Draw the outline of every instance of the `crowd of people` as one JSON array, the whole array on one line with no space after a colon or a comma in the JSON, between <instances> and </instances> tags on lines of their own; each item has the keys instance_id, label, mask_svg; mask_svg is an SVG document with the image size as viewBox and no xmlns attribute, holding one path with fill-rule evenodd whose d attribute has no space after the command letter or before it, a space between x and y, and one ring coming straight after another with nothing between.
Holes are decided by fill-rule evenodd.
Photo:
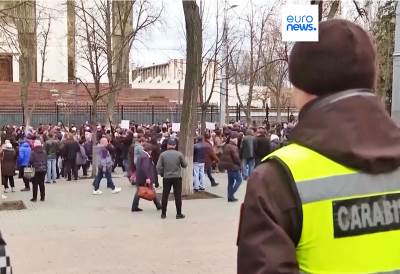
<instances>
[{"instance_id":1,"label":"crowd of people","mask_svg":"<svg viewBox=\"0 0 400 274\"><path fill-rule=\"evenodd\" d=\"M93 195L101 195L100 184L103 177L107 179L107 187L115 194L122 190L113 183L112 174L117 167L121 168L133 185L142 186L149 183L155 187L159 187L158 174L163 178L163 194L162 203L155 198L154 202L157 209L162 210L162 216L165 218L169 192L173 186L177 212L177 216L181 216L182 168L186 168L188 163L178 151L179 145L179 132L173 132L171 122L155 125L144 125L132 124L128 130L118 127L109 129L99 124L94 132L88 123L78 127L74 125L65 128L61 123L57 125L41 125L35 129L7 125L2 128L1 136L2 144L0 153L2 181L4 193L15 192L15 171L25 184L21 191L31 191L32 184L32 202L37 201L38 190L40 194L40 201L45 201L45 184L56 183L62 176L66 181L79 180L80 169L82 178L88 178L91 165L96 169L93 185ZM205 191L207 187L205 175L209 178L211 187L219 185L213 177L214 172L227 171L228 177L227 199L230 203L238 200L233 196L242 182L242 178L247 179L256 165L260 163L263 157L284 144L294 123L275 124L271 129L268 125L258 127L233 122L228 125L202 134L198 133L194 141L193 168L193 188L195 192ZM135 193L131 210L134 212L139 211L139 194Z\"/></svg>"}]
</instances>

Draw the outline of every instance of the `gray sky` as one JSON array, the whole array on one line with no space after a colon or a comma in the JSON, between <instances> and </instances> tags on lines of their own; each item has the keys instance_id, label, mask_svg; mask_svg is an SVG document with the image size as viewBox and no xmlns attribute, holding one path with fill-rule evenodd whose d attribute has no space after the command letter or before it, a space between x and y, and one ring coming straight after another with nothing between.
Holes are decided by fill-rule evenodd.
<instances>
[{"instance_id":1,"label":"gray sky","mask_svg":"<svg viewBox=\"0 0 400 274\"><path fill-rule=\"evenodd\" d=\"M184 24L184 16L182 4L182 0L163 0L165 9L163 14L162 25L152 29L146 36L141 38L142 42L135 43L132 58L135 65L150 65L153 63L162 63L174 58L185 58ZM230 12L230 20L237 21L241 12L246 4L247 0L229 0L229 5L239 5L239 7ZM205 13L210 20L215 17L216 0L202 0L206 8ZM252 0L256 4L270 2L275 2L268 0Z\"/></svg>"}]
</instances>

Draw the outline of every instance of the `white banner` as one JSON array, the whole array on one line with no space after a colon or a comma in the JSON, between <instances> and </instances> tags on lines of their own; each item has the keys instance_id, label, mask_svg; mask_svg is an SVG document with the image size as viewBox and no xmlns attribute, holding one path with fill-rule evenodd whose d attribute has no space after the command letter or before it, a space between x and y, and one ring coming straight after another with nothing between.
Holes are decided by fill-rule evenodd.
<instances>
[{"instance_id":1,"label":"white banner","mask_svg":"<svg viewBox=\"0 0 400 274\"><path fill-rule=\"evenodd\" d=\"M172 123L172 131L175 132L180 132L180 123Z\"/></svg>"},{"instance_id":2,"label":"white banner","mask_svg":"<svg viewBox=\"0 0 400 274\"><path fill-rule=\"evenodd\" d=\"M121 123L121 128L124 129L129 129L130 127L130 120L122 120Z\"/></svg>"}]
</instances>

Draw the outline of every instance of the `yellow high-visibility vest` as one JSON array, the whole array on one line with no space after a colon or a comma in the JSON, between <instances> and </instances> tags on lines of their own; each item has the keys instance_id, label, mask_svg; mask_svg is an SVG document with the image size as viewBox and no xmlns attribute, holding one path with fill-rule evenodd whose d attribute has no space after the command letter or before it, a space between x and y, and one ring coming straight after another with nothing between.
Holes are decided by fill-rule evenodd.
<instances>
[{"instance_id":1,"label":"yellow high-visibility vest","mask_svg":"<svg viewBox=\"0 0 400 274\"><path fill-rule=\"evenodd\" d=\"M400 168L390 173L374 175L368 174L343 166L308 148L295 144L291 144L272 153L264 158L264 161L275 158L288 168L291 174L302 203L302 228L300 240L296 249L296 254L300 270L305 273L400 273Z\"/></svg>"}]
</instances>

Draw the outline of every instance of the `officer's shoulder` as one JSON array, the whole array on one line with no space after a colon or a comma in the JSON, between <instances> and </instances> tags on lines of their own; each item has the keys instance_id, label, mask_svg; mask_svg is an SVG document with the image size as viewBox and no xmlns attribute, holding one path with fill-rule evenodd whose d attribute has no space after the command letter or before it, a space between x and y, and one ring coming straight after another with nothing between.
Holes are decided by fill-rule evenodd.
<instances>
[{"instance_id":1,"label":"officer's shoulder","mask_svg":"<svg viewBox=\"0 0 400 274\"><path fill-rule=\"evenodd\" d=\"M255 184L261 187L266 187L268 188L290 183L289 180L290 176L288 176L287 171L283 165L278 161L273 158L265 161L255 168L252 174L249 179L249 184Z\"/></svg>"}]
</instances>

